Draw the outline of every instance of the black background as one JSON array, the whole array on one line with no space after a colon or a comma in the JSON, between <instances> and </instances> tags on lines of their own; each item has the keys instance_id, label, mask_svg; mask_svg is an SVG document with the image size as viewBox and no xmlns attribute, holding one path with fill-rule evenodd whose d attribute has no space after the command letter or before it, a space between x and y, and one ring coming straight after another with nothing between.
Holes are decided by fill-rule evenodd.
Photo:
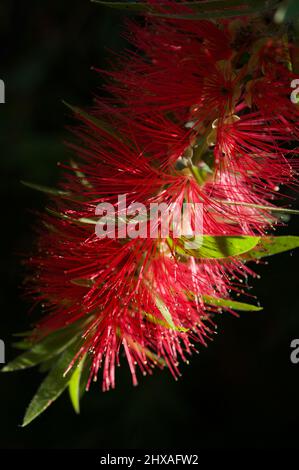
<instances>
[{"instance_id":1,"label":"black background","mask_svg":"<svg viewBox=\"0 0 299 470\"><path fill-rule=\"evenodd\" d=\"M81 415L75 416L66 393L28 428L19 428L25 409L42 378L36 369L0 376L0 448L224 448L275 448L298 447L299 409L298 402L299 366L290 362L290 341L299 337L298 256L295 252L271 259L269 264L255 267L262 278L251 283L264 308L264 312L244 313L237 319L227 314L218 319L219 333L207 349L201 348L199 355L194 355L188 366L182 366L183 378L176 383L167 371L156 371L152 377L142 378L138 387L132 387L126 362L118 373L116 391L101 393L100 380L83 399ZM28 315L29 305L22 299L20 286L24 274L19 255L29 252L33 244L33 225L39 222L30 211L42 208L46 200L44 196L22 186L20 179L54 186L59 174L56 161L67 161L69 155L62 142L69 136L64 126L70 123L69 114L62 103L62 99L80 106L88 106L101 84L101 76L90 70L90 66L109 67L109 49L120 50L126 46L121 36L124 14L108 10L85 0L2 1L0 7L0 76L6 83L6 104L0 105L1 165L0 189L1 193L1 261L0 337L6 342L6 360L12 359L16 353L10 346L13 332L27 330L32 320ZM298 220L293 216L287 230L282 228L281 233L298 234Z\"/></svg>"}]
</instances>

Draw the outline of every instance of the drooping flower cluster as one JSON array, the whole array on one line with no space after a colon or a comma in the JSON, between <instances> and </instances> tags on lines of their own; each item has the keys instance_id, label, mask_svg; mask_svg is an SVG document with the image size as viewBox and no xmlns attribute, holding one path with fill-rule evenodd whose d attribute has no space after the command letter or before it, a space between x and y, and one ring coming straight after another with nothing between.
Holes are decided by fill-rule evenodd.
<instances>
[{"instance_id":1,"label":"drooping flower cluster","mask_svg":"<svg viewBox=\"0 0 299 470\"><path fill-rule=\"evenodd\" d=\"M206 344L215 329L214 319L221 310L234 311L238 306L229 296L242 292L242 279L252 272L243 255L280 220L275 215L275 205L281 185L296 186L297 163L295 159L299 130L299 109L290 101L291 83L296 76L290 65L291 46L278 31L269 36L261 19L240 19L215 22L175 18L146 17L145 25L130 23L127 36L134 48L122 56L113 71L105 72L110 99L98 99L88 114L74 107L81 125L75 130L80 143L69 145L78 158L65 167L65 177L44 216L38 251L29 261L33 274L28 289L43 306L44 316L34 330L37 341L69 325L78 325L79 339L73 362L88 357L89 383L102 368L104 391L115 386L115 369L124 354L136 385L138 367L144 374L151 373L153 366L167 366L175 378L179 375L178 365L194 351L197 343ZM118 195L126 195L127 203L143 203L147 208L153 203L166 203L170 210L175 206L182 210L184 202L203 205L203 245L188 250L172 233L167 237L140 237L135 223L136 237L98 237L95 232L96 208L99 203L110 203L121 217ZM240 241L240 249L231 248L231 239ZM174 11L186 11L175 4ZM190 220L193 227L195 213Z\"/></svg>"}]
</instances>

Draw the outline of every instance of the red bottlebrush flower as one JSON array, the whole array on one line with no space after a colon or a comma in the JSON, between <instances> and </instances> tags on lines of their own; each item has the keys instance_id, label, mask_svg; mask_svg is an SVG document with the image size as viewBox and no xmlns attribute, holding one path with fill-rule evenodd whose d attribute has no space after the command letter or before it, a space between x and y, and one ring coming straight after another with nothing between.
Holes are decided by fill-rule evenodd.
<instances>
[{"instance_id":1,"label":"red bottlebrush flower","mask_svg":"<svg viewBox=\"0 0 299 470\"><path fill-rule=\"evenodd\" d=\"M244 294L243 279L253 274L246 261L281 251L298 245L298 240L278 241L266 235L273 225L280 223L274 203L280 184L295 186L297 165L294 159L298 137L298 107L289 100L290 82L294 77L287 64L287 47L280 38L270 41L262 21L241 20L213 22L188 19L147 17L146 27L130 24L134 45L140 51L127 53L116 70L108 73L111 98L97 101L90 114L73 108L81 123L75 132L80 142L68 146L78 155L78 160L65 167L67 174L44 217L37 253L28 262L35 275L28 282L28 291L43 306L44 316L34 329L33 340L39 342L60 331L72 331L70 342L78 340L68 370L80 361L88 371L87 389L102 368L104 391L115 387L115 369L122 353L126 357L134 384L137 384L137 367L143 374L151 373L153 366L167 367L175 378L179 375L178 365L195 349L195 343L205 344L214 331L215 316L221 311L258 310L258 307L230 300L231 293ZM192 206L188 226L194 236L191 242L185 234L176 234L177 223L183 218L185 204ZM156 236L152 237L152 204L164 204L169 211L155 221ZM101 216L107 217L101 227L107 233L105 238L96 233L98 204L106 204ZM138 203L146 209L145 221L136 217ZM200 209L202 213L201 233L194 233ZM125 210L118 197L125 195L130 211ZM271 107L274 101L279 105L278 112L274 114ZM176 4L173 11L189 11ZM169 233L162 232L163 222L168 226ZM125 221L125 233L119 225L120 220ZM147 235L139 235L142 223Z\"/></svg>"}]
</instances>

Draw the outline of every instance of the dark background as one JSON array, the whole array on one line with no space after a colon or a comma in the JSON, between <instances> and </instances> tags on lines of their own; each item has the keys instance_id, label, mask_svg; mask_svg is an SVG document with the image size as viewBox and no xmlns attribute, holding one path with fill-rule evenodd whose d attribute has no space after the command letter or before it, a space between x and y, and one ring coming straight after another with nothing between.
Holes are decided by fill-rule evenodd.
<instances>
[{"instance_id":1,"label":"dark background","mask_svg":"<svg viewBox=\"0 0 299 470\"><path fill-rule=\"evenodd\" d=\"M0 448L224 448L274 448L298 447L299 427L298 389L299 385L299 366L290 362L290 341L299 337L298 254L274 257L268 266L256 266L262 279L251 283L265 311L256 313L243 313L238 320L226 313L218 322L219 334L207 349L201 348L199 355L194 355L189 366L182 366L183 378L176 383L167 371L156 371L152 377L141 379L137 388L131 386L128 368L124 361L117 378L117 390L105 394L100 391L100 380L83 399L81 416L74 415L66 393L28 428L19 428L25 409L42 378L36 369L13 374L0 375ZM30 211L42 208L46 200L43 195L20 185L20 179L54 186L59 174L56 163L69 158L62 141L70 136L64 127L70 123L69 114L62 103L62 99L80 106L90 106L93 94L101 87L101 77L90 70L91 66L106 67L109 63L109 49L120 50L126 46L121 34L124 15L91 3L87 0L47 0L0 1L0 77L6 83L6 104L0 105L1 167L0 189L1 193L1 265L0 336L6 343L6 360L11 360L17 352L10 347L13 332L27 330L32 319L28 315L29 305L22 300L20 285L24 274L19 255L30 251L34 239L32 227L38 221ZM293 217L286 232L298 235L298 219Z\"/></svg>"}]
</instances>

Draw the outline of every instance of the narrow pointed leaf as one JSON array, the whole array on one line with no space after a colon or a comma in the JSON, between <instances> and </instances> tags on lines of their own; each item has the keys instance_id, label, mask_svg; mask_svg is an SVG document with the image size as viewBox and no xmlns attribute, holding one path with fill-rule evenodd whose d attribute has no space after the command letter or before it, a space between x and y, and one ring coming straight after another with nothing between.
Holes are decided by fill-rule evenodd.
<instances>
[{"instance_id":1,"label":"narrow pointed leaf","mask_svg":"<svg viewBox=\"0 0 299 470\"><path fill-rule=\"evenodd\" d=\"M90 188L92 188L92 186L89 182L85 175L81 172L77 163L72 159L70 161L71 166L74 170L76 175L80 180L81 184L85 187Z\"/></svg>"},{"instance_id":2,"label":"narrow pointed leaf","mask_svg":"<svg viewBox=\"0 0 299 470\"><path fill-rule=\"evenodd\" d=\"M174 323L171 315L167 307L159 297L157 296L155 300L157 308L158 308L163 317L166 321L169 326L173 329L176 329L176 327Z\"/></svg>"},{"instance_id":3,"label":"narrow pointed leaf","mask_svg":"<svg viewBox=\"0 0 299 470\"><path fill-rule=\"evenodd\" d=\"M266 2L262 0L223 0L201 1L191 1L181 2L181 5L193 10L195 13L173 13L173 5L171 5L169 1L159 2L160 9L145 2L110 1L98 0L91 0L95 3L115 9L123 9L139 13L151 13L157 16L185 19L193 19L231 17L251 14L268 9L276 5L279 2L274 0ZM167 13L167 8L169 8L169 13ZM163 11L161 11L161 7L163 7Z\"/></svg>"},{"instance_id":4,"label":"narrow pointed leaf","mask_svg":"<svg viewBox=\"0 0 299 470\"><path fill-rule=\"evenodd\" d=\"M72 284L80 286L80 287L84 287L89 288L93 286L94 285L94 281L92 279L82 278L76 278L78 279L73 279L70 281Z\"/></svg>"},{"instance_id":5,"label":"narrow pointed leaf","mask_svg":"<svg viewBox=\"0 0 299 470\"><path fill-rule=\"evenodd\" d=\"M232 310L245 311L259 311L263 310L263 308L258 306L253 305L228 299L214 298L210 296L203 296L203 301L207 304L213 306L234 309Z\"/></svg>"},{"instance_id":6,"label":"narrow pointed leaf","mask_svg":"<svg viewBox=\"0 0 299 470\"><path fill-rule=\"evenodd\" d=\"M144 314L148 321L150 321L150 322L164 327L167 328L175 329L177 331L186 332L190 330L187 328L176 326L174 324L174 328L167 322L160 319L148 313L144 312Z\"/></svg>"},{"instance_id":7,"label":"narrow pointed leaf","mask_svg":"<svg viewBox=\"0 0 299 470\"><path fill-rule=\"evenodd\" d=\"M213 200L220 203L220 204L231 205L241 206L246 207L258 209L265 211L274 212L284 214L288 214L299 215L299 210L281 207L269 206L258 204L235 201L232 201L215 199Z\"/></svg>"},{"instance_id":8,"label":"narrow pointed leaf","mask_svg":"<svg viewBox=\"0 0 299 470\"><path fill-rule=\"evenodd\" d=\"M162 300L157 296L155 300L157 306L161 314L167 323L163 325L176 331L186 332L189 330L188 329L174 324L171 313L170 314L169 310ZM151 315L147 314L151 320L152 322L159 321L157 318ZM163 324L164 322L163 321L159 324Z\"/></svg>"},{"instance_id":9,"label":"narrow pointed leaf","mask_svg":"<svg viewBox=\"0 0 299 470\"><path fill-rule=\"evenodd\" d=\"M117 9L128 10L138 12L148 12L153 11L153 7L152 7L148 4L144 2L140 2L114 1L90 0L94 3L100 4L101 6L105 6L111 8Z\"/></svg>"},{"instance_id":10,"label":"narrow pointed leaf","mask_svg":"<svg viewBox=\"0 0 299 470\"><path fill-rule=\"evenodd\" d=\"M78 320L74 323L50 334L38 342L34 343L30 340L30 336L26 341L20 341L20 348L23 349L27 348L28 350L7 364L2 368L1 372L10 372L30 368L47 361L58 355L72 344L76 340L83 329L92 319L94 317L91 316L87 318L84 317ZM28 332L27 336L32 335L32 332ZM15 346L18 347L18 342Z\"/></svg>"},{"instance_id":11,"label":"narrow pointed leaf","mask_svg":"<svg viewBox=\"0 0 299 470\"><path fill-rule=\"evenodd\" d=\"M253 249L242 255L242 258L248 260L254 260L288 251L295 249L299 247L299 236L279 236L277 237L271 236L267 237L262 237L257 245Z\"/></svg>"},{"instance_id":12,"label":"narrow pointed leaf","mask_svg":"<svg viewBox=\"0 0 299 470\"><path fill-rule=\"evenodd\" d=\"M66 214L60 213L53 210L49 208L46 208L46 211L50 214L58 218L72 222L77 224L92 225L96 225L98 221L98 220L87 218L82 217L77 219L69 216Z\"/></svg>"},{"instance_id":13,"label":"narrow pointed leaf","mask_svg":"<svg viewBox=\"0 0 299 470\"><path fill-rule=\"evenodd\" d=\"M63 100L63 104L65 104L73 113L78 115L82 117L85 120L91 123L108 134L112 136L121 140L116 131L112 129L110 125L105 121L95 117L95 116L89 114L80 108L76 106L73 106L64 101Z\"/></svg>"},{"instance_id":14,"label":"narrow pointed leaf","mask_svg":"<svg viewBox=\"0 0 299 470\"><path fill-rule=\"evenodd\" d=\"M75 368L73 372L68 385L69 389L69 393L72 404L75 411L78 415L80 412L80 398L81 392L80 387L82 372L84 367L85 359L86 355Z\"/></svg>"},{"instance_id":15,"label":"narrow pointed leaf","mask_svg":"<svg viewBox=\"0 0 299 470\"><path fill-rule=\"evenodd\" d=\"M3 368L2 368L1 372L10 372L30 368L36 366L42 362L46 361L59 354L71 344L77 338L73 336L73 331L66 331L62 330L51 334L39 342L32 346L30 350L25 352L9 363ZM23 346L25 347L25 343Z\"/></svg>"},{"instance_id":16,"label":"narrow pointed leaf","mask_svg":"<svg viewBox=\"0 0 299 470\"><path fill-rule=\"evenodd\" d=\"M83 369L81 373L80 384L80 399L81 399L87 390L87 385L89 380L92 363L93 359L91 355L90 354L86 354L84 361L84 365Z\"/></svg>"},{"instance_id":17,"label":"narrow pointed leaf","mask_svg":"<svg viewBox=\"0 0 299 470\"><path fill-rule=\"evenodd\" d=\"M31 335L32 334L32 330L28 330L26 331L15 333L12 335L15 337L27 337Z\"/></svg>"},{"instance_id":18,"label":"narrow pointed leaf","mask_svg":"<svg viewBox=\"0 0 299 470\"><path fill-rule=\"evenodd\" d=\"M78 342L77 342L66 350L63 353L39 388L36 394L30 403L25 415L23 422L22 427L26 426L30 423L42 413L61 395L68 385L71 377L70 373L64 375L67 369L78 349Z\"/></svg>"},{"instance_id":19,"label":"narrow pointed leaf","mask_svg":"<svg viewBox=\"0 0 299 470\"><path fill-rule=\"evenodd\" d=\"M275 14L274 19L276 23L281 23L285 21L292 21L296 20L299 16L299 5L298 0L289 0L287 1L282 3L278 9Z\"/></svg>"},{"instance_id":20,"label":"narrow pointed leaf","mask_svg":"<svg viewBox=\"0 0 299 470\"><path fill-rule=\"evenodd\" d=\"M194 248L187 247L182 238L178 242L174 243L173 240L168 240L172 248L179 254L196 257L196 258L213 259L220 259L233 256L237 256L250 251L258 244L260 237L250 236L212 236L204 235L203 237L195 237L192 241ZM198 238L198 248L196 248L197 238Z\"/></svg>"},{"instance_id":21,"label":"narrow pointed leaf","mask_svg":"<svg viewBox=\"0 0 299 470\"><path fill-rule=\"evenodd\" d=\"M71 196L71 193L67 191L65 191L50 187L23 181L20 182L27 187L47 194L51 194L51 195L64 197Z\"/></svg>"},{"instance_id":22,"label":"narrow pointed leaf","mask_svg":"<svg viewBox=\"0 0 299 470\"><path fill-rule=\"evenodd\" d=\"M253 14L274 8L278 1L278 0L267 1L259 0L214 0L210 1L205 1L185 2L185 6L194 10L194 13L163 13L159 12L153 14L155 15L165 17L181 19L188 19L192 20L197 19L208 19L225 18L249 15Z\"/></svg>"},{"instance_id":23,"label":"narrow pointed leaf","mask_svg":"<svg viewBox=\"0 0 299 470\"><path fill-rule=\"evenodd\" d=\"M38 370L41 373L48 373L52 367L53 367L57 360L57 357L55 356L51 358L50 359L43 362L39 365Z\"/></svg>"}]
</instances>

